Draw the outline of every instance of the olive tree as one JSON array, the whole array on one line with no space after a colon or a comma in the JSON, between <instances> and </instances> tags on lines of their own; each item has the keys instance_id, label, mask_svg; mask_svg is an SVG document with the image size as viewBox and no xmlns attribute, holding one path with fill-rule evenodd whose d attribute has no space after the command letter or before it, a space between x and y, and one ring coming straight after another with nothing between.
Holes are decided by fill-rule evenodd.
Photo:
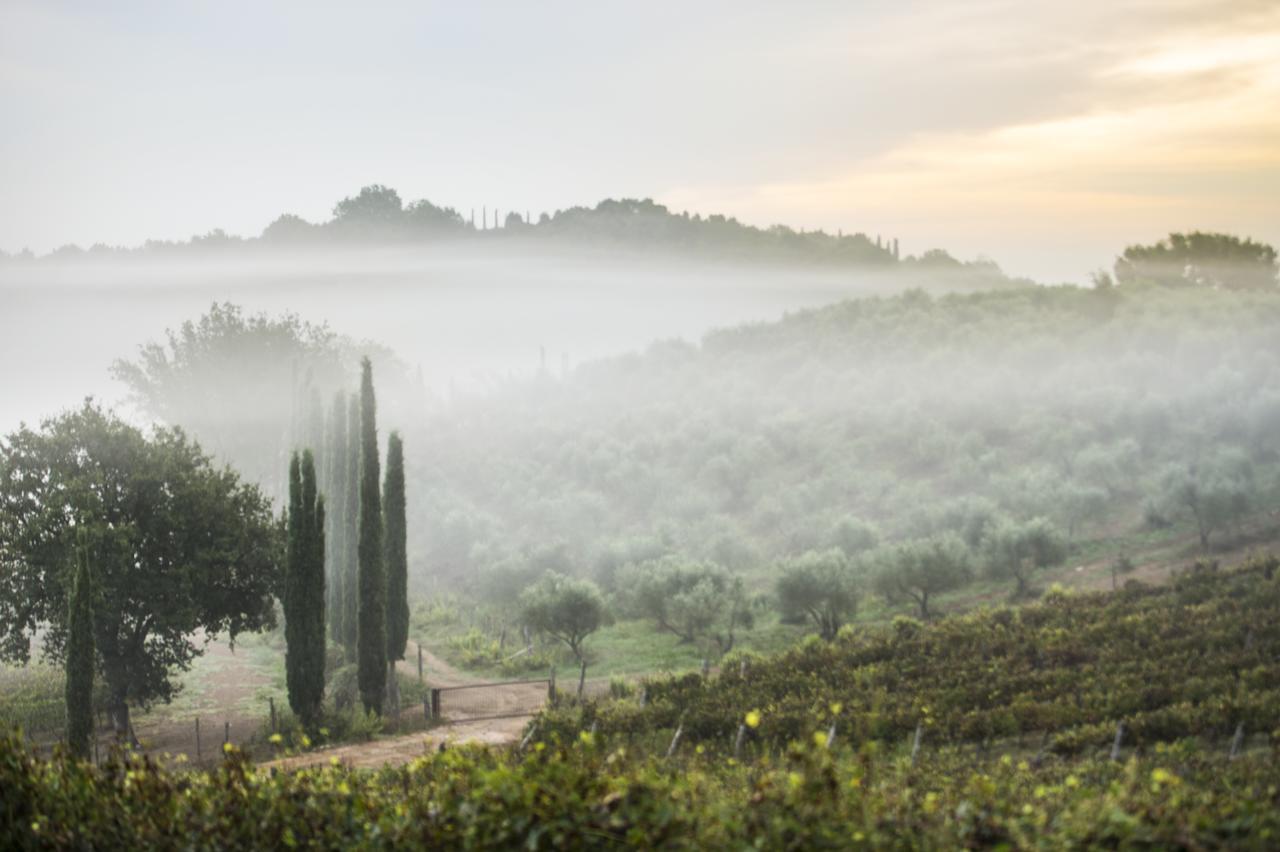
<instances>
[{"instance_id":1,"label":"olive tree","mask_svg":"<svg viewBox=\"0 0 1280 852\"><path fill-rule=\"evenodd\" d=\"M533 630L544 633L566 644L579 662L583 662L583 643L588 636L598 630L605 618L605 607L603 598L595 584L590 581L573 578L552 571L547 573L536 583L526 589L520 597L521 619Z\"/></svg>"},{"instance_id":2,"label":"olive tree","mask_svg":"<svg viewBox=\"0 0 1280 852\"><path fill-rule=\"evenodd\" d=\"M776 582L775 587L783 619L792 622L809 620L824 640L832 641L840 629L856 612L860 591L849 561L840 549L832 549L824 552L811 551L781 563L781 573Z\"/></svg>"},{"instance_id":3,"label":"olive tree","mask_svg":"<svg viewBox=\"0 0 1280 852\"><path fill-rule=\"evenodd\" d=\"M928 620L931 616L929 601L938 594L958 588L970 580L972 573L969 553L962 540L953 533L906 542L877 552L869 556L874 572L875 588L891 603L910 601L916 605L921 619Z\"/></svg>"}]
</instances>

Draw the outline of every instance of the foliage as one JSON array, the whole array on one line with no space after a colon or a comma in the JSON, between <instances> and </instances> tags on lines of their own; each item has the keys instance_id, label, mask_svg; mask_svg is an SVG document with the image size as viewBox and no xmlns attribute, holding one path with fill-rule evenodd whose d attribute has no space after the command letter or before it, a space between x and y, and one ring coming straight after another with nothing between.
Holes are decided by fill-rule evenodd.
<instances>
[{"instance_id":1,"label":"foliage","mask_svg":"<svg viewBox=\"0 0 1280 852\"><path fill-rule=\"evenodd\" d=\"M1148 282L1166 286L1207 286L1234 289L1274 288L1277 283L1277 252L1271 245L1220 233L1205 233L1196 231L1189 234L1175 233L1151 246L1130 245L1115 263L1116 280L1122 284Z\"/></svg>"},{"instance_id":2,"label":"foliage","mask_svg":"<svg viewBox=\"0 0 1280 852\"><path fill-rule=\"evenodd\" d=\"M419 496L409 508L409 547L441 584L475 602L494 602L513 586L500 582L553 543L561 569L592 577L612 596L623 565L670 557L682 563L716 562L742 576L750 593L773 586L772 566L809 551L848 546L861 558L866 542L844 520L855 517L887 545L950 533L960 536L980 571L985 529L1003 516L1016 524L1044 516L1081 548L1139 530L1147 498L1173 525L1171 539L1196 523L1188 512L1163 506L1165 467L1209 463L1211 446L1244 456L1256 487L1249 522L1277 506L1276 471L1280 456L1280 378L1273 345L1280 322L1280 292L1115 287L1106 292L1063 287L935 297L919 291L887 298L865 298L711 333L698 343L665 342L639 353L581 366L562 379L509 383L483 396L462 395L421 422L415 462L432 476L409 482ZM1231 525L1211 534L1213 545L1226 544Z\"/></svg>"},{"instance_id":3,"label":"foliage","mask_svg":"<svg viewBox=\"0 0 1280 852\"><path fill-rule=\"evenodd\" d=\"M387 678L386 574L383 562L383 523L380 492L380 478L376 424L376 409L371 362L366 357L362 362L362 373L360 393L360 438L358 544L357 660L361 700L366 710L381 714Z\"/></svg>"},{"instance_id":4,"label":"foliage","mask_svg":"<svg viewBox=\"0 0 1280 852\"><path fill-rule=\"evenodd\" d=\"M343 582L344 593L342 622L344 627L342 643L348 661L356 661L359 630L359 603L360 599L359 572L359 520L361 508L361 469L362 437L360 397L356 394L348 396L347 427L346 473L344 479L346 487L342 539L344 547L343 560L344 577Z\"/></svg>"},{"instance_id":5,"label":"foliage","mask_svg":"<svg viewBox=\"0 0 1280 852\"><path fill-rule=\"evenodd\" d=\"M134 403L151 418L187 429L220 459L234 464L251 481L261 483L272 494L284 494L278 463L289 447L287 429L297 406L298 375L305 375L326 388L345 382L344 362L348 344L323 325L313 325L290 313L273 319L264 314L246 315L240 307L228 303L212 305L207 313L167 333L166 344L151 342L141 346L137 361L116 360L111 373L129 388Z\"/></svg>"},{"instance_id":6,"label":"foliage","mask_svg":"<svg viewBox=\"0 0 1280 852\"><path fill-rule=\"evenodd\" d=\"M1030 593L1030 583L1033 572L1061 563L1066 558L1066 544L1061 535L1046 518L1035 518L1020 524L1004 520L994 525L984 537L982 546L988 573L998 579L1013 578L1016 582L1015 597L1024 598Z\"/></svg>"},{"instance_id":7,"label":"foliage","mask_svg":"<svg viewBox=\"0 0 1280 852\"><path fill-rule=\"evenodd\" d=\"M533 630L545 633L566 644L579 662L583 661L583 643L588 636L598 630L605 617L604 601L597 587L589 581L580 580L549 571L539 582L525 590L520 599L521 615L525 623Z\"/></svg>"},{"instance_id":8,"label":"foliage","mask_svg":"<svg viewBox=\"0 0 1280 852\"><path fill-rule=\"evenodd\" d=\"M620 597L631 614L652 619L657 629L674 634L684 642L694 643L710 637L721 655L732 650L739 629L751 629L754 619L742 579L714 562L687 562L671 556L628 566L619 572L617 582Z\"/></svg>"},{"instance_id":9,"label":"foliage","mask_svg":"<svg viewBox=\"0 0 1280 852\"><path fill-rule=\"evenodd\" d=\"M33 633L42 628L46 656L58 661L66 657L67 611L77 540L82 536L95 573L94 639L101 674L111 690L110 709L120 733L128 732L128 701L144 705L174 695L173 670L186 670L201 651L191 636L260 629L273 623L273 595L280 591L281 534L259 489L241 482L231 469L219 469L178 429L157 428L149 437L88 401L82 408L45 422L39 433L26 427L9 436L0 447L0 628L0 657L25 662Z\"/></svg>"},{"instance_id":10,"label":"foliage","mask_svg":"<svg viewBox=\"0 0 1280 852\"><path fill-rule=\"evenodd\" d=\"M76 554L76 573L72 586L67 620L66 667L65 697L67 714L67 743L72 754L81 759L89 758L93 723L93 689L96 660L93 619L94 593L87 549L82 539Z\"/></svg>"},{"instance_id":11,"label":"foliage","mask_svg":"<svg viewBox=\"0 0 1280 852\"><path fill-rule=\"evenodd\" d=\"M325 485L324 490L327 500L325 539L326 549L325 562L326 566L327 620L330 638L339 645L343 645L347 634L345 622L347 597L355 593L347 587L347 516L350 511L347 500L348 439L347 434L347 402L345 393L339 391L335 394L326 432L327 443L324 455Z\"/></svg>"},{"instance_id":12,"label":"foliage","mask_svg":"<svg viewBox=\"0 0 1280 852\"><path fill-rule=\"evenodd\" d=\"M1272 731L1280 720L1280 670L1273 663L1280 650L1280 560L1267 555L1229 572L1205 562L1162 589L1131 585L1118 593L1050 594L1040 603L1017 609L1004 608L881 630L843 631L834 643L814 642L752 664L744 675L730 666L709 682L695 675L648 681L646 707L604 702L588 706L581 717L550 710L537 722L540 731L559 731L563 737L595 722L602 733L617 735L671 730L682 719L684 736L697 743L730 744L744 712L759 707L764 717L756 736L774 743L800 738L835 721L844 737L899 742L923 724L931 741L954 743L1029 736L1044 739L1051 750L1066 754L1107 750L1121 720L1129 743L1143 747L1186 737L1229 737L1239 724L1247 731Z\"/></svg>"},{"instance_id":13,"label":"foliage","mask_svg":"<svg viewBox=\"0 0 1280 852\"><path fill-rule=\"evenodd\" d=\"M308 724L313 725L318 718L325 681L326 634L325 629L324 498L317 490L315 466L312 451L306 449L300 458L295 452L291 460L289 481L288 550L283 601L285 621L287 690L290 708Z\"/></svg>"},{"instance_id":14,"label":"foliage","mask_svg":"<svg viewBox=\"0 0 1280 852\"><path fill-rule=\"evenodd\" d=\"M383 510L385 519L384 560L387 582L387 612L386 619L387 641L387 659L392 660L404 660L409 628L408 573L406 542L407 530L406 526L405 483L403 443L399 433L393 431L389 436L387 456L387 471L384 485Z\"/></svg>"},{"instance_id":15,"label":"foliage","mask_svg":"<svg viewBox=\"0 0 1280 852\"><path fill-rule=\"evenodd\" d=\"M1211 535L1242 519L1254 503L1256 492L1252 468L1247 457L1237 451L1219 450L1212 458L1185 466L1172 464L1166 469L1163 479L1163 501L1168 512L1188 514L1194 521L1202 549L1208 554Z\"/></svg>"},{"instance_id":16,"label":"foliage","mask_svg":"<svg viewBox=\"0 0 1280 852\"><path fill-rule=\"evenodd\" d=\"M1189 744L1122 763L1092 759L1036 765L1006 756L982 758L952 749L928 752L918 764L872 748L828 750L807 735L776 758L746 768L719 756L642 757L602 736L585 734L561 742L536 740L524 756L477 748L459 748L426 755L405 766L368 772L336 766L278 772L254 768L234 749L217 769L196 773L168 771L140 757L118 754L100 769L59 756L48 762L37 760L10 736L0 741L0 846L15 848L100 846L114 848L237 848L288 847L362 849L584 849L624 847L673 849L1006 848L1268 848L1280 830L1280 813L1272 801L1280 777L1273 756L1263 752L1230 761Z\"/></svg>"},{"instance_id":17,"label":"foliage","mask_svg":"<svg viewBox=\"0 0 1280 852\"><path fill-rule=\"evenodd\" d=\"M834 640L841 627L856 613L860 588L843 550L830 550L823 552L810 551L783 564L776 585L779 606L785 620L810 620L823 639Z\"/></svg>"},{"instance_id":18,"label":"foliage","mask_svg":"<svg viewBox=\"0 0 1280 852\"><path fill-rule=\"evenodd\" d=\"M953 533L924 539L914 540L883 549L868 556L876 589L891 602L910 600L918 607L920 617L927 621L930 617L929 602L932 597L963 585L971 575L970 555L962 540Z\"/></svg>"}]
</instances>

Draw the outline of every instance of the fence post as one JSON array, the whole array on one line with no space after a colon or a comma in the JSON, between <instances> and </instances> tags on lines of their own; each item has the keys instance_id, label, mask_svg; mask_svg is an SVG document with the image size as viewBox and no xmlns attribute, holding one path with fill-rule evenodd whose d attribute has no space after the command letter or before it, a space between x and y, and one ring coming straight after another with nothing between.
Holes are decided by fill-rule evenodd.
<instances>
[{"instance_id":1,"label":"fence post","mask_svg":"<svg viewBox=\"0 0 1280 852\"><path fill-rule=\"evenodd\" d=\"M1243 722L1239 722L1233 737L1229 755L1229 759L1233 760L1237 758L1240 752L1244 739L1244 729Z\"/></svg>"},{"instance_id":2,"label":"fence post","mask_svg":"<svg viewBox=\"0 0 1280 852\"><path fill-rule=\"evenodd\" d=\"M666 754L668 759L674 755L683 731L683 713L681 719L674 734Z\"/></svg>"},{"instance_id":3,"label":"fence post","mask_svg":"<svg viewBox=\"0 0 1280 852\"><path fill-rule=\"evenodd\" d=\"M1109 758L1113 761L1119 761L1121 754L1121 749L1125 728L1124 721L1118 722L1115 736Z\"/></svg>"},{"instance_id":4,"label":"fence post","mask_svg":"<svg viewBox=\"0 0 1280 852\"><path fill-rule=\"evenodd\" d=\"M914 736L913 745L911 753L911 766L914 767L916 765L921 744L923 729L922 722L917 724Z\"/></svg>"},{"instance_id":5,"label":"fence post","mask_svg":"<svg viewBox=\"0 0 1280 852\"><path fill-rule=\"evenodd\" d=\"M583 698L585 683L585 677L587 666L585 660L582 660L580 666L580 674L577 691L577 697L579 702L581 702Z\"/></svg>"},{"instance_id":6,"label":"fence post","mask_svg":"<svg viewBox=\"0 0 1280 852\"><path fill-rule=\"evenodd\" d=\"M825 747L828 751L832 746L836 736L836 722L833 720L828 731L825 743Z\"/></svg>"},{"instance_id":7,"label":"fence post","mask_svg":"<svg viewBox=\"0 0 1280 852\"><path fill-rule=\"evenodd\" d=\"M224 746L229 743L229 721L224 721Z\"/></svg>"},{"instance_id":8,"label":"fence post","mask_svg":"<svg viewBox=\"0 0 1280 852\"><path fill-rule=\"evenodd\" d=\"M741 751L747 728L746 728L745 724L740 723L738 729L734 744L734 756L735 760L740 758Z\"/></svg>"},{"instance_id":9,"label":"fence post","mask_svg":"<svg viewBox=\"0 0 1280 852\"><path fill-rule=\"evenodd\" d=\"M274 701L274 697L269 697L270 719L271 733L274 734L278 732L277 723L277 718L276 707Z\"/></svg>"},{"instance_id":10,"label":"fence post","mask_svg":"<svg viewBox=\"0 0 1280 852\"><path fill-rule=\"evenodd\" d=\"M195 720L196 749L197 753L197 761L202 758L200 723L198 715Z\"/></svg>"},{"instance_id":11,"label":"fence post","mask_svg":"<svg viewBox=\"0 0 1280 852\"><path fill-rule=\"evenodd\" d=\"M417 648L418 660L418 675L419 681L421 684L424 680L423 653L420 643Z\"/></svg>"},{"instance_id":12,"label":"fence post","mask_svg":"<svg viewBox=\"0 0 1280 852\"><path fill-rule=\"evenodd\" d=\"M556 672L554 667L551 667L549 672L548 691L548 697L549 703L553 706L555 706L557 700L556 685Z\"/></svg>"},{"instance_id":13,"label":"fence post","mask_svg":"<svg viewBox=\"0 0 1280 852\"><path fill-rule=\"evenodd\" d=\"M432 688L430 692L430 701L431 707L430 714L430 718L435 719L440 719L440 688Z\"/></svg>"}]
</instances>

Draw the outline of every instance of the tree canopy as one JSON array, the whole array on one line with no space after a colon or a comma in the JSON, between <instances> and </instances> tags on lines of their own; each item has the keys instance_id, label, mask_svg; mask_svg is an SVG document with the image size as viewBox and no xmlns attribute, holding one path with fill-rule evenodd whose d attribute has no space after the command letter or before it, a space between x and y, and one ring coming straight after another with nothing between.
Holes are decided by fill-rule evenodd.
<instances>
[{"instance_id":1,"label":"tree canopy","mask_svg":"<svg viewBox=\"0 0 1280 852\"><path fill-rule=\"evenodd\" d=\"M78 539L94 569L95 602L93 628L98 664L109 690L112 713L119 731L128 733L128 705L170 700L177 688L172 673L186 669L202 651L197 638L260 629L274 623L273 597L281 591L282 534L260 489L242 482L231 468L219 468L178 428L157 428L149 436L89 401L79 409L46 421L38 432L25 426L0 444L0 658L25 663L32 638L44 628L44 654L57 661L65 657L68 632L67 602L72 585Z\"/></svg>"},{"instance_id":2,"label":"tree canopy","mask_svg":"<svg viewBox=\"0 0 1280 852\"><path fill-rule=\"evenodd\" d=\"M1272 246L1227 234L1196 232L1187 234L1175 233L1152 245L1130 245L1115 263L1116 280L1123 285L1145 281L1166 286L1209 286L1230 289L1248 289L1271 288L1277 285L1277 252Z\"/></svg>"},{"instance_id":3,"label":"tree canopy","mask_svg":"<svg viewBox=\"0 0 1280 852\"><path fill-rule=\"evenodd\" d=\"M583 643L588 636L598 630L605 618L604 599L593 582L574 578L552 571L544 575L542 579L525 590L520 597L521 618L531 629L544 633L566 644L579 662L583 660Z\"/></svg>"},{"instance_id":4,"label":"tree canopy","mask_svg":"<svg viewBox=\"0 0 1280 852\"><path fill-rule=\"evenodd\" d=\"M833 549L825 551L810 551L782 563L775 587L780 609L785 620L796 621L809 620L824 640L833 641L841 627L856 613L859 596L859 586L849 561L842 550Z\"/></svg>"}]
</instances>

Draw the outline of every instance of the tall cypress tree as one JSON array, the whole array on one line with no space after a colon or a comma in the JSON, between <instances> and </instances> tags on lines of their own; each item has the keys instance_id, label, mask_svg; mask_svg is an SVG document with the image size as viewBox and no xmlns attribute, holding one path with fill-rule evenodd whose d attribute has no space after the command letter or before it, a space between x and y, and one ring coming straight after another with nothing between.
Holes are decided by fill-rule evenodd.
<instances>
[{"instance_id":1,"label":"tall cypress tree","mask_svg":"<svg viewBox=\"0 0 1280 852\"><path fill-rule=\"evenodd\" d=\"M327 516L326 549L328 616L331 637L335 643L342 644L344 636L345 556L345 515L347 463L347 425L348 413L345 393L339 391L335 396L328 432L328 450L326 454L327 486L326 494L330 496L330 510Z\"/></svg>"},{"instance_id":2,"label":"tall cypress tree","mask_svg":"<svg viewBox=\"0 0 1280 852\"><path fill-rule=\"evenodd\" d=\"M289 544L285 588L286 679L290 706L308 727L313 726L318 721L324 685L325 645L324 511L323 497L318 494L313 453L307 449L300 459L295 452L290 465L290 513L288 521Z\"/></svg>"},{"instance_id":3,"label":"tall cypress tree","mask_svg":"<svg viewBox=\"0 0 1280 852\"><path fill-rule=\"evenodd\" d=\"M376 428L376 408L370 360L366 357L362 362L362 374L360 396L360 504L358 537L359 589L357 653L357 682L365 710L381 714L386 683L386 578L383 563L383 525L380 496L380 477Z\"/></svg>"},{"instance_id":4,"label":"tall cypress tree","mask_svg":"<svg viewBox=\"0 0 1280 852\"><path fill-rule=\"evenodd\" d=\"M407 591L406 507L403 444L399 433L392 431L389 437L386 476L384 486L383 507L385 526L384 560L387 586L387 613L386 617L387 657L389 661L404 660L409 628L409 609Z\"/></svg>"},{"instance_id":5,"label":"tall cypress tree","mask_svg":"<svg viewBox=\"0 0 1280 852\"><path fill-rule=\"evenodd\" d=\"M92 697L96 651L93 630L92 584L87 548L82 537L78 550L76 571L69 603L65 696L68 726L67 739L72 755L81 759L89 759L93 720Z\"/></svg>"},{"instance_id":6,"label":"tall cypress tree","mask_svg":"<svg viewBox=\"0 0 1280 852\"><path fill-rule=\"evenodd\" d=\"M347 465L345 482L346 486L343 523L343 583L344 587L343 606L344 610L342 642L348 664L356 661L359 589L358 582L358 523L360 503L360 401L358 395L352 394L348 399L347 450L345 454Z\"/></svg>"}]
</instances>

